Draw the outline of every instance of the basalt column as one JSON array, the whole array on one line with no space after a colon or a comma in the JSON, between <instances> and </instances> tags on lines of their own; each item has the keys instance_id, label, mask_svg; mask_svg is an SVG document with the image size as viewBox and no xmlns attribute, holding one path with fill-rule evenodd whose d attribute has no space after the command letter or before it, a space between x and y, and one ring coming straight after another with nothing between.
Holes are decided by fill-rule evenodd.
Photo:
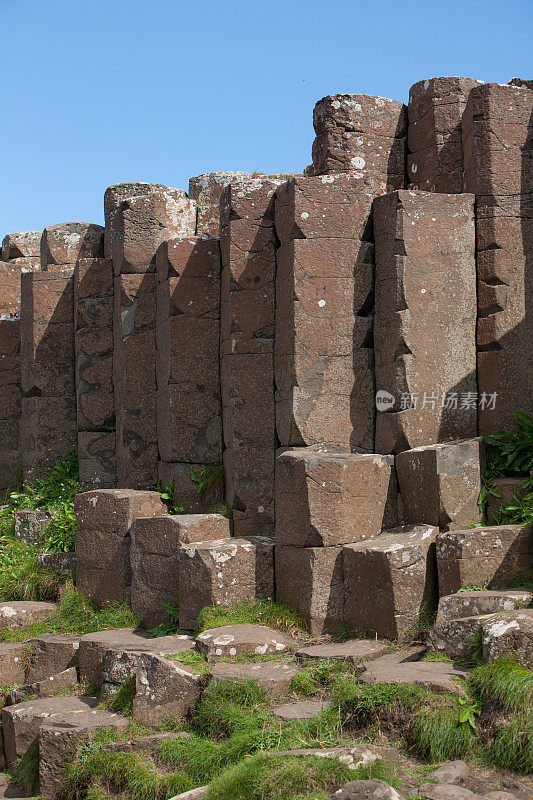
<instances>
[{"instance_id":1,"label":"basalt column","mask_svg":"<svg viewBox=\"0 0 533 800\"><path fill-rule=\"evenodd\" d=\"M52 272L23 273L21 284L21 381L22 389L21 448L24 480L32 480L46 474L58 458L77 448L74 333L73 270L63 269Z\"/></svg>"},{"instance_id":2,"label":"basalt column","mask_svg":"<svg viewBox=\"0 0 533 800\"><path fill-rule=\"evenodd\" d=\"M220 197L224 189L233 181L246 179L250 177L249 173L233 171L205 173L189 179L189 197L197 202L197 216L196 231L197 235L206 235L217 239L220 234Z\"/></svg>"},{"instance_id":3,"label":"basalt column","mask_svg":"<svg viewBox=\"0 0 533 800\"><path fill-rule=\"evenodd\" d=\"M275 280L277 239L274 224L274 192L282 180L264 177L235 180L222 193L220 204L222 269L221 294L221 380L223 407L224 455L227 500L233 510L235 536L272 534L274 519L274 478L276 443L274 396L274 367L273 363Z\"/></svg>"},{"instance_id":4,"label":"basalt column","mask_svg":"<svg viewBox=\"0 0 533 800\"><path fill-rule=\"evenodd\" d=\"M478 315L477 338L477 369L480 398L479 433L483 435L502 429L518 430L516 411L533 414L533 351L531 344L533 337L533 93L530 89L496 84L483 84L471 90L463 119L463 136L466 190L476 194L476 240Z\"/></svg>"},{"instance_id":5,"label":"basalt column","mask_svg":"<svg viewBox=\"0 0 533 800\"><path fill-rule=\"evenodd\" d=\"M166 487L173 480L176 500L182 504L187 512L199 511L199 498L196 485L190 477L191 470L199 476L202 465L222 465L222 416L220 392L219 347L220 312L220 253L219 238L193 238L173 239L160 245L157 255L157 320L156 331L157 353L157 423L159 454L159 478Z\"/></svg>"},{"instance_id":6,"label":"basalt column","mask_svg":"<svg viewBox=\"0 0 533 800\"><path fill-rule=\"evenodd\" d=\"M466 194L454 195L401 190L375 199L374 205L374 225L376 249L376 307L374 333L376 364L376 387L385 404L380 407L376 423L376 451L383 453L392 453L454 439L466 439L476 435L477 419L475 334L476 305L474 243L474 197Z\"/></svg>"},{"instance_id":7,"label":"basalt column","mask_svg":"<svg viewBox=\"0 0 533 800\"><path fill-rule=\"evenodd\" d=\"M155 487L158 479L158 460L156 397L156 287L155 262L156 252L161 243L173 237L194 234L196 219L196 206L181 189L162 188L135 196L131 194L108 214L111 230L113 265L114 270L113 379L115 400L116 432L117 486L138 489ZM115 194L121 194L114 186ZM134 192L128 187L125 191Z\"/></svg>"},{"instance_id":8,"label":"basalt column","mask_svg":"<svg viewBox=\"0 0 533 800\"><path fill-rule=\"evenodd\" d=\"M79 470L81 483L92 489L113 488L116 484L115 433L115 414L113 388L113 273L111 260L99 258L81 258L77 263L74 275L76 382Z\"/></svg>"}]
</instances>

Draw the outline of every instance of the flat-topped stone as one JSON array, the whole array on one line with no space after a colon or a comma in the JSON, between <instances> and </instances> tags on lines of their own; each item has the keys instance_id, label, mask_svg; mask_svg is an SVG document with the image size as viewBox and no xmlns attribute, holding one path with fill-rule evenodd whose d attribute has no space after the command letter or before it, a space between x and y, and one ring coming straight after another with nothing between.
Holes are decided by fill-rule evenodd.
<instances>
[{"instance_id":1,"label":"flat-topped stone","mask_svg":"<svg viewBox=\"0 0 533 800\"><path fill-rule=\"evenodd\" d=\"M485 620L491 619L493 615L477 615L463 617L455 619L441 619L428 631L428 645L437 651L445 654L451 658L471 660L473 656L473 648L476 636Z\"/></svg>"},{"instance_id":2,"label":"flat-topped stone","mask_svg":"<svg viewBox=\"0 0 533 800\"><path fill-rule=\"evenodd\" d=\"M379 659L366 665L366 670L361 674L360 679L364 684L382 683L417 684L439 692L449 692L454 694L463 695L464 693L456 678L465 678L468 673L466 668L447 662L435 662L425 661L407 662L392 664L380 664Z\"/></svg>"},{"instance_id":3,"label":"flat-topped stone","mask_svg":"<svg viewBox=\"0 0 533 800\"><path fill-rule=\"evenodd\" d=\"M283 704L272 709L274 716L284 721L301 720L310 719L328 708L329 703L321 700L305 700L301 701Z\"/></svg>"},{"instance_id":4,"label":"flat-topped stone","mask_svg":"<svg viewBox=\"0 0 533 800\"><path fill-rule=\"evenodd\" d=\"M102 663L102 670L103 690L105 694L113 693L113 687L117 688L135 675L141 653L148 652L160 655L175 655L186 652L194 648L195 644L193 637L185 635L176 635L143 640L145 642L129 646L115 645L105 650Z\"/></svg>"},{"instance_id":5,"label":"flat-topped stone","mask_svg":"<svg viewBox=\"0 0 533 800\"><path fill-rule=\"evenodd\" d=\"M2 241L1 257L3 261L8 261L12 259L37 257L35 258L40 258L40 249L41 231L23 231L6 234Z\"/></svg>"},{"instance_id":6,"label":"flat-topped stone","mask_svg":"<svg viewBox=\"0 0 533 800\"><path fill-rule=\"evenodd\" d=\"M499 614L484 621L482 625L483 662L493 661L507 654L512 654L519 664L529 669L533 669L533 608Z\"/></svg>"},{"instance_id":7,"label":"flat-topped stone","mask_svg":"<svg viewBox=\"0 0 533 800\"><path fill-rule=\"evenodd\" d=\"M518 590L475 590L448 595L440 598L436 622L438 624L446 620L496 613L500 611L511 611L528 605L533 599L533 593L527 590Z\"/></svg>"},{"instance_id":8,"label":"flat-topped stone","mask_svg":"<svg viewBox=\"0 0 533 800\"><path fill-rule=\"evenodd\" d=\"M105 651L109 648L116 646L123 647L145 645L148 640L144 637L140 636L131 629L120 629L100 631L82 636L80 640L79 655L79 672L80 682L95 686L100 686L102 682L102 663Z\"/></svg>"},{"instance_id":9,"label":"flat-topped stone","mask_svg":"<svg viewBox=\"0 0 533 800\"><path fill-rule=\"evenodd\" d=\"M78 657L80 636L66 634L48 634L32 638L29 642L31 649L31 654L28 666L27 680L31 683L41 680L49 676L57 674L78 664Z\"/></svg>"},{"instance_id":10,"label":"flat-topped stone","mask_svg":"<svg viewBox=\"0 0 533 800\"><path fill-rule=\"evenodd\" d=\"M136 692L133 704L133 718L144 724L155 725L176 718L187 718L194 712L205 682L205 677L190 666L154 653L141 653L139 659L136 677Z\"/></svg>"},{"instance_id":11,"label":"flat-topped stone","mask_svg":"<svg viewBox=\"0 0 533 800\"><path fill-rule=\"evenodd\" d=\"M328 800L404 800L404 796L386 782L376 779L349 782L343 786L328 798Z\"/></svg>"},{"instance_id":12,"label":"flat-topped stone","mask_svg":"<svg viewBox=\"0 0 533 800\"><path fill-rule=\"evenodd\" d=\"M57 604L53 603L32 601L11 601L0 603L0 631L5 630L13 630L22 628L30 624L42 622L57 610Z\"/></svg>"},{"instance_id":13,"label":"flat-topped stone","mask_svg":"<svg viewBox=\"0 0 533 800\"><path fill-rule=\"evenodd\" d=\"M216 681L225 680L253 680L261 686L269 697L277 699L289 691L292 679L300 671L294 665L272 661L255 663L239 663L217 662L210 669L212 680Z\"/></svg>"},{"instance_id":14,"label":"flat-topped stone","mask_svg":"<svg viewBox=\"0 0 533 800\"><path fill-rule=\"evenodd\" d=\"M4 741L4 749L7 765L11 766L24 754L37 737L41 723L46 720L51 721L55 717L61 717L68 715L72 722L78 714L90 711L96 704L95 698L81 698L73 696L62 696L58 697L39 698L26 701L3 709L1 718Z\"/></svg>"},{"instance_id":15,"label":"flat-topped stone","mask_svg":"<svg viewBox=\"0 0 533 800\"><path fill-rule=\"evenodd\" d=\"M67 690L70 690L77 685L77 672L75 667L70 667L57 674L49 676L33 683L22 686L11 691L5 698L5 706L15 705L25 701L33 697L51 697Z\"/></svg>"},{"instance_id":16,"label":"flat-topped stone","mask_svg":"<svg viewBox=\"0 0 533 800\"><path fill-rule=\"evenodd\" d=\"M341 642L334 642L300 648L295 654L299 658L352 660L355 663L374 659L387 653L389 648L386 643L376 639L371 640L357 639Z\"/></svg>"},{"instance_id":17,"label":"flat-topped stone","mask_svg":"<svg viewBox=\"0 0 533 800\"><path fill-rule=\"evenodd\" d=\"M25 680L25 676L27 657L27 643L2 643L0 645L0 686L7 686L15 684L22 684Z\"/></svg>"},{"instance_id":18,"label":"flat-topped stone","mask_svg":"<svg viewBox=\"0 0 533 800\"><path fill-rule=\"evenodd\" d=\"M104 230L102 226L90 223L70 222L48 226L44 229L40 242L41 269L45 271L56 265L70 265L74 266L79 257L103 257L103 244Z\"/></svg>"},{"instance_id":19,"label":"flat-topped stone","mask_svg":"<svg viewBox=\"0 0 533 800\"><path fill-rule=\"evenodd\" d=\"M197 636L196 643L197 648L206 655L208 659L214 659L224 656L235 656L274 653L282 653L295 651L296 643L292 638L284 633L265 626L248 624L238 624L205 630Z\"/></svg>"}]
</instances>

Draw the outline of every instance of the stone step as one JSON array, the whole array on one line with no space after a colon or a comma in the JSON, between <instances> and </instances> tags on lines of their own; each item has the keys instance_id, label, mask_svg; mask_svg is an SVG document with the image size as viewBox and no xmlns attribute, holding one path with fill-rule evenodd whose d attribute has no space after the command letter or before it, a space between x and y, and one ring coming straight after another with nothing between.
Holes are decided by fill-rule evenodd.
<instances>
[{"instance_id":1,"label":"stone step","mask_svg":"<svg viewBox=\"0 0 533 800\"><path fill-rule=\"evenodd\" d=\"M527 590L477 590L473 591L467 591L445 596L440 599L436 621L437 625L448 620L496 613L500 611L509 611L526 606L533 600L533 593Z\"/></svg>"},{"instance_id":2,"label":"stone step","mask_svg":"<svg viewBox=\"0 0 533 800\"><path fill-rule=\"evenodd\" d=\"M456 678L466 678L469 669L447 662L434 662L424 661L396 663L380 663L380 658L366 665L366 670L360 675L360 679L364 684L385 683L414 684L423 686L438 692L448 692L459 695L465 694Z\"/></svg>"},{"instance_id":3,"label":"stone step","mask_svg":"<svg viewBox=\"0 0 533 800\"><path fill-rule=\"evenodd\" d=\"M296 648L296 643L291 637L284 633L265 626L248 624L239 624L206 630L199 634L196 640L196 647L210 660L228 656L263 655L273 653L281 654L293 652Z\"/></svg>"},{"instance_id":4,"label":"stone step","mask_svg":"<svg viewBox=\"0 0 533 800\"><path fill-rule=\"evenodd\" d=\"M4 630L17 630L30 624L42 622L57 610L57 604L53 603L32 601L11 601L0 603L0 633Z\"/></svg>"},{"instance_id":5,"label":"stone step","mask_svg":"<svg viewBox=\"0 0 533 800\"><path fill-rule=\"evenodd\" d=\"M303 647L296 651L297 658L302 659L330 659L346 661L352 661L355 665L363 661L368 661L383 655L387 653L389 648L386 643L377 639L356 639L343 642L334 642Z\"/></svg>"}]
</instances>

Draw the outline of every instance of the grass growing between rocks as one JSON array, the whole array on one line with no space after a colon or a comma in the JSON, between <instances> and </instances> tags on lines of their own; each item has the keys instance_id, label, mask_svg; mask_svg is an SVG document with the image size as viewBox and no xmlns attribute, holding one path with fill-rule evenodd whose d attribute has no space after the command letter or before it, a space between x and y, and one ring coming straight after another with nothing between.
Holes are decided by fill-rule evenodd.
<instances>
[{"instance_id":1,"label":"grass growing between rocks","mask_svg":"<svg viewBox=\"0 0 533 800\"><path fill-rule=\"evenodd\" d=\"M20 629L2 631L0 635L0 641L24 641L35 636L54 633L62 634L67 633L78 635L95 632L101 630L136 627L138 621L130 606L125 603L111 605L101 610L97 608L73 586L71 582L67 582L61 589L58 609L43 622L32 624Z\"/></svg>"},{"instance_id":2,"label":"grass growing between rocks","mask_svg":"<svg viewBox=\"0 0 533 800\"><path fill-rule=\"evenodd\" d=\"M54 573L37 571L37 557L48 550L45 543L29 543L18 540L14 535L14 523L12 518L2 517L0 521L0 602L16 600L36 600L55 601L58 597L63 579Z\"/></svg>"},{"instance_id":3,"label":"grass growing between rocks","mask_svg":"<svg viewBox=\"0 0 533 800\"><path fill-rule=\"evenodd\" d=\"M241 624L248 624L263 625L284 631L290 634L294 634L306 628L305 624L297 614L285 605L270 601L257 600L250 602L244 602L231 607L227 606L207 607L202 610L198 618L197 629L198 633L208 629L230 625Z\"/></svg>"}]
</instances>

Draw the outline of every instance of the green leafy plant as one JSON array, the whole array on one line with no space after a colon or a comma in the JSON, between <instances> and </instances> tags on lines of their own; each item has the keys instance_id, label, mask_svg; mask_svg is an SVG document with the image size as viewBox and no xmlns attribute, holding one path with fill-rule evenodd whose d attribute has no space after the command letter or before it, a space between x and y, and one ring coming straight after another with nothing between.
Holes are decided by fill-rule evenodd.
<instances>
[{"instance_id":1,"label":"green leafy plant","mask_svg":"<svg viewBox=\"0 0 533 800\"><path fill-rule=\"evenodd\" d=\"M184 513L184 507L179 503L175 502L175 492L174 479L167 486L163 486L160 480L157 482L156 489L160 494L162 502L167 506L169 515L178 515Z\"/></svg>"},{"instance_id":2,"label":"green leafy plant","mask_svg":"<svg viewBox=\"0 0 533 800\"><path fill-rule=\"evenodd\" d=\"M473 730L477 730L476 718L481 712L481 703L477 701L464 697L459 697L458 702L461 707L459 715L459 723L462 725L469 725Z\"/></svg>"},{"instance_id":3,"label":"green leafy plant","mask_svg":"<svg viewBox=\"0 0 533 800\"><path fill-rule=\"evenodd\" d=\"M179 591L174 602L163 602L161 605L168 616L168 620L155 627L149 631L150 635L154 637L165 636L179 632Z\"/></svg>"},{"instance_id":4,"label":"green leafy plant","mask_svg":"<svg viewBox=\"0 0 533 800\"><path fill-rule=\"evenodd\" d=\"M198 475L191 469L189 474L192 482L196 484L197 492L206 508L209 513L220 513L226 516L231 516L231 510L225 502L225 475L223 465L206 465L202 466Z\"/></svg>"}]
</instances>

